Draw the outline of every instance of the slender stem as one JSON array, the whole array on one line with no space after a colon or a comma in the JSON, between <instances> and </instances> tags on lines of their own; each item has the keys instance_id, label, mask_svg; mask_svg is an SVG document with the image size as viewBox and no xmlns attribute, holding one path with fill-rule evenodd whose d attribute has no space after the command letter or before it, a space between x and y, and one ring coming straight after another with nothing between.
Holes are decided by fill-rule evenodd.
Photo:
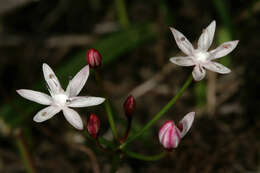
<instances>
[{"instance_id":1,"label":"slender stem","mask_svg":"<svg viewBox=\"0 0 260 173\"><path fill-rule=\"evenodd\" d=\"M102 91L104 96L106 99L106 101L104 103L105 109L107 113L108 119L115 141L116 139L117 141L118 137L116 129L114 120L112 110L108 99L107 98L107 97L104 91L102 80L99 73L97 69L95 69L95 77L98 84Z\"/></svg>"},{"instance_id":2,"label":"slender stem","mask_svg":"<svg viewBox=\"0 0 260 173\"><path fill-rule=\"evenodd\" d=\"M156 155L148 156L137 153L130 151L125 151L125 154L130 157L141 160L146 161L156 161L161 159L166 156L167 152L165 151L161 153Z\"/></svg>"},{"instance_id":3,"label":"slender stem","mask_svg":"<svg viewBox=\"0 0 260 173\"><path fill-rule=\"evenodd\" d=\"M115 0L115 3L119 19L120 25L124 28L128 28L129 26L129 21L126 10L125 1L123 0Z\"/></svg>"},{"instance_id":4,"label":"slender stem","mask_svg":"<svg viewBox=\"0 0 260 173\"><path fill-rule=\"evenodd\" d=\"M111 148L115 148L115 144L111 141L108 140L101 137L97 137L99 138L97 139L99 143L103 145L107 148L107 147ZM92 141L93 142L95 142L95 139L91 136L90 135L87 131L88 130L84 131L83 132L84 137L86 135L88 139Z\"/></svg>"},{"instance_id":5,"label":"slender stem","mask_svg":"<svg viewBox=\"0 0 260 173\"><path fill-rule=\"evenodd\" d=\"M119 154L117 154L113 156L112 164L111 173L116 173L118 169L119 165L120 159L118 155Z\"/></svg>"},{"instance_id":6,"label":"slender stem","mask_svg":"<svg viewBox=\"0 0 260 173\"><path fill-rule=\"evenodd\" d=\"M15 138L16 136L17 145L23 161L25 165L25 167L28 173L36 173L35 167L34 166L33 161L29 152L23 135L21 130L19 129L16 133Z\"/></svg>"},{"instance_id":7,"label":"slender stem","mask_svg":"<svg viewBox=\"0 0 260 173\"><path fill-rule=\"evenodd\" d=\"M154 116L152 120L151 120L141 129L134 135L130 137L127 141L119 146L120 149L127 147L125 146L132 142L137 138L140 136L156 122L161 116L165 114L168 109L175 104L178 99L188 87L191 83L193 78L192 78L191 74L188 79L186 81L182 87L178 92L163 108Z\"/></svg>"},{"instance_id":8,"label":"slender stem","mask_svg":"<svg viewBox=\"0 0 260 173\"><path fill-rule=\"evenodd\" d=\"M107 98L105 102L104 105L105 103L105 107L108 117L108 119L112 132L115 139L116 141L118 138L116 128L113 116L111 107Z\"/></svg>"},{"instance_id":9,"label":"slender stem","mask_svg":"<svg viewBox=\"0 0 260 173\"><path fill-rule=\"evenodd\" d=\"M130 117L129 116L128 121L127 128L125 134L124 135L120 140L121 143L124 143L128 137L131 127L132 122L132 118Z\"/></svg>"}]
</instances>

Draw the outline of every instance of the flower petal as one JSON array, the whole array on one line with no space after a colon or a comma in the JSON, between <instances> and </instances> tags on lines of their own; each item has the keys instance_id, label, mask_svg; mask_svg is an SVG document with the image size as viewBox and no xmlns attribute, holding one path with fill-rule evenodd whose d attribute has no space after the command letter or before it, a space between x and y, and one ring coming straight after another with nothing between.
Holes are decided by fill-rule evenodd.
<instances>
[{"instance_id":1,"label":"flower petal","mask_svg":"<svg viewBox=\"0 0 260 173\"><path fill-rule=\"evenodd\" d=\"M49 106L41 110L34 116L33 120L36 122L42 122L47 120L51 118L56 114L60 112L61 109L59 107L53 106Z\"/></svg>"},{"instance_id":2,"label":"flower petal","mask_svg":"<svg viewBox=\"0 0 260 173\"><path fill-rule=\"evenodd\" d=\"M161 141L164 135L169 128L173 128L171 127L174 126L174 122L169 120L165 122L159 130L158 136L159 140L160 141Z\"/></svg>"},{"instance_id":3,"label":"flower petal","mask_svg":"<svg viewBox=\"0 0 260 173\"><path fill-rule=\"evenodd\" d=\"M52 102L52 98L48 95L47 94L36 91L25 89L18 89L20 90L16 90L19 95L27 99L35 102L41 104L46 105L50 105Z\"/></svg>"},{"instance_id":4,"label":"flower petal","mask_svg":"<svg viewBox=\"0 0 260 173\"><path fill-rule=\"evenodd\" d=\"M181 134L181 138L183 138L189 130L191 127L194 120L195 112L191 112L187 114L186 114L183 119L178 123L181 124L182 128L180 131L181 131L180 136Z\"/></svg>"},{"instance_id":5,"label":"flower petal","mask_svg":"<svg viewBox=\"0 0 260 173\"><path fill-rule=\"evenodd\" d=\"M170 58L170 61L175 64L177 65L184 66L193 66L194 64L193 59L191 57L187 56L188 57L174 57Z\"/></svg>"},{"instance_id":6,"label":"flower petal","mask_svg":"<svg viewBox=\"0 0 260 173\"><path fill-rule=\"evenodd\" d=\"M215 21L212 21L210 25L205 29L203 29L203 31L198 41L198 48L204 51L207 51L210 46L211 46L214 36L215 31L216 23Z\"/></svg>"},{"instance_id":7,"label":"flower petal","mask_svg":"<svg viewBox=\"0 0 260 173\"><path fill-rule=\"evenodd\" d=\"M219 63L215 62L211 62L211 61L205 64L202 65L209 70L222 74L226 74L231 72L231 70L223 65Z\"/></svg>"},{"instance_id":8,"label":"flower petal","mask_svg":"<svg viewBox=\"0 0 260 173\"><path fill-rule=\"evenodd\" d=\"M81 69L69 83L67 89L66 88L66 93L71 97L77 96L82 89L86 82L88 78L89 74L89 65L86 65L85 67Z\"/></svg>"},{"instance_id":9,"label":"flower petal","mask_svg":"<svg viewBox=\"0 0 260 173\"><path fill-rule=\"evenodd\" d=\"M42 67L43 69L43 71L44 77L49 87L51 95L59 93L64 90L62 89L58 79L52 69L45 63L44 63Z\"/></svg>"},{"instance_id":10,"label":"flower petal","mask_svg":"<svg viewBox=\"0 0 260 173\"><path fill-rule=\"evenodd\" d=\"M72 107L86 107L98 105L104 102L105 100L104 98L98 97L84 96L86 97L82 96L83 97L78 96L80 97L73 97L68 100L70 101L67 105L67 106Z\"/></svg>"},{"instance_id":11,"label":"flower petal","mask_svg":"<svg viewBox=\"0 0 260 173\"><path fill-rule=\"evenodd\" d=\"M175 29L171 27L170 28L170 29L174 36L176 42L179 48L187 55L191 55L194 49L192 45L189 41L182 33Z\"/></svg>"},{"instance_id":12,"label":"flower petal","mask_svg":"<svg viewBox=\"0 0 260 173\"><path fill-rule=\"evenodd\" d=\"M65 117L68 122L74 127L79 130L83 130L83 123L81 118L77 112L72 109L68 108L64 108L63 111Z\"/></svg>"},{"instance_id":13,"label":"flower petal","mask_svg":"<svg viewBox=\"0 0 260 173\"><path fill-rule=\"evenodd\" d=\"M209 52L211 56L210 59L211 60L219 58L225 56L235 49L235 48L237 45L239 41L240 40L234 40L236 41L232 41L226 42L220 45L220 46L213 50Z\"/></svg>"},{"instance_id":14,"label":"flower petal","mask_svg":"<svg viewBox=\"0 0 260 173\"><path fill-rule=\"evenodd\" d=\"M204 78L206 74L206 70L202 67L200 65L196 65L193 70L192 74L195 81L199 81L203 79Z\"/></svg>"}]
</instances>

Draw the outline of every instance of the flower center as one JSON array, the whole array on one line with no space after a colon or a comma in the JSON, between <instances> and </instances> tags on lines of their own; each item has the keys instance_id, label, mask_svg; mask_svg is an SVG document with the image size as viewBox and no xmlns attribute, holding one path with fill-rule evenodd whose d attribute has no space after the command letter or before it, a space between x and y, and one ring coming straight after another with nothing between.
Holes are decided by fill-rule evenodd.
<instances>
[{"instance_id":1,"label":"flower center","mask_svg":"<svg viewBox=\"0 0 260 173\"><path fill-rule=\"evenodd\" d=\"M196 50L194 54L195 57L197 61L204 62L206 62L208 60L209 54L208 52L204 52Z\"/></svg>"},{"instance_id":2,"label":"flower center","mask_svg":"<svg viewBox=\"0 0 260 173\"><path fill-rule=\"evenodd\" d=\"M57 94L53 96L53 100L55 105L62 107L65 106L68 99L68 96L65 94Z\"/></svg>"}]
</instances>

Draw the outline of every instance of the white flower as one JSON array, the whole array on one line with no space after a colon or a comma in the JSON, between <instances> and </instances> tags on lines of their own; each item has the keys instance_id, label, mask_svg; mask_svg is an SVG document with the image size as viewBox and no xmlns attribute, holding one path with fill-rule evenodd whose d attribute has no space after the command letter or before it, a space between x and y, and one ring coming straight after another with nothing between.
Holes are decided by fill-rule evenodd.
<instances>
[{"instance_id":1,"label":"white flower","mask_svg":"<svg viewBox=\"0 0 260 173\"><path fill-rule=\"evenodd\" d=\"M70 124L77 129L82 130L83 128L83 123L81 118L78 113L68 107L86 107L91 106L98 105L104 102L104 98L97 97L83 96L77 96L82 89L86 82L88 78L89 74L89 67L88 65L81 69L76 75L69 83L67 87L66 91L64 91L60 84L58 79L52 69L45 63L42 65L44 77L48 85L48 89L51 96L47 95L47 94L36 91L24 89L17 90L18 94L27 99L44 105L49 105L49 106L41 110L34 116L33 120L36 122L42 122L47 120L51 118L62 110L65 117Z\"/></svg>"},{"instance_id":2,"label":"white flower","mask_svg":"<svg viewBox=\"0 0 260 173\"><path fill-rule=\"evenodd\" d=\"M228 54L236 47L239 41L238 40L226 42L220 45L220 46L213 50L209 51L208 50L212 43L214 35L216 24L215 20L205 29L203 29L203 31L198 41L198 47L199 48L195 49L194 48L187 38L180 32L175 29L170 27L175 39L178 46L187 56L183 57L174 57L170 58L171 62L181 66L195 66L192 73L194 80L199 81L203 79L205 77L206 73L205 68L212 71L223 74L226 74L231 72L231 70L219 63L212 61Z\"/></svg>"}]
</instances>

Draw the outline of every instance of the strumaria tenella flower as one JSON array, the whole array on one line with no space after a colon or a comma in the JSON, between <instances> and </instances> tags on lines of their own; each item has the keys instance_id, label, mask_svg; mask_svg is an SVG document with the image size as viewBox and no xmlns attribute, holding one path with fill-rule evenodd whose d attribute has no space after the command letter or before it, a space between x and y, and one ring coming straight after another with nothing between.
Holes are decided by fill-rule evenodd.
<instances>
[{"instance_id":1,"label":"strumaria tenella flower","mask_svg":"<svg viewBox=\"0 0 260 173\"><path fill-rule=\"evenodd\" d=\"M49 106L41 110L34 116L33 120L36 122L42 122L47 120L51 118L62 110L65 117L68 122L74 127L79 130L83 130L83 123L81 118L78 113L74 110L69 107L85 107L97 105L103 103L105 99L100 97L82 96L78 96L79 92L81 91L85 84L88 78L89 74L89 66L87 65L79 71L73 79L69 83L65 92L62 88L58 79L52 69L45 63L44 63L42 67L45 80L47 83L48 89L51 96L47 95L47 94L36 91L25 89L20 89L16 92L21 96L27 99L43 105L49 105Z\"/></svg>"},{"instance_id":2,"label":"strumaria tenella flower","mask_svg":"<svg viewBox=\"0 0 260 173\"><path fill-rule=\"evenodd\" d=\"M203 29L203 31L198 41L198 46L196 50L189 41L182 33L175 29L171 27L170 28L173 34L178 47L182 50L183 53L187 55L188 56L182 57L174 57L170 58L170 61L175 64L182 66L195 66L192 73L193 77L195 81L199 81L203 79L205 77L206 73L205 68L212 71L222 74L226 74L231 72L231 70L219 63L212 61L213 60L220 58L227 55L228 54L236 47L239 41L238 40L225 42L215 49L210 51L208 51L208 50L212 43L215 31L216 23L214 20L206 29Z\"/></svg>"},{"instance_id":3,"label":"strumaria tenella flower","mask_svg":"<svg viewBox=\"0 0 260 173\"><path fill-rule=\"evenodd\" d=\"M194 120L195 112L191 112L184 116L184 118L178 123L177 127L174 122L170 120L165 122L160 129L158 135L160 143L162 144L164 148L170 151L171 150L174 148L177 148L182 137L183 138L185 136L191 127Z\"/></svg>"}]
</instances>

